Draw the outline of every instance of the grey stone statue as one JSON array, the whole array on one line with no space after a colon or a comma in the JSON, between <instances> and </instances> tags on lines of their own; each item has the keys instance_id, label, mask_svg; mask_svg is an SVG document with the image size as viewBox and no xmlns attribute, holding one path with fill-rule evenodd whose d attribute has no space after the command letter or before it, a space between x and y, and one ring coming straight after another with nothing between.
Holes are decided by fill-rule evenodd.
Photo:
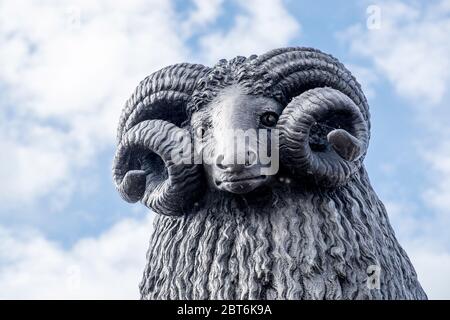
<instances>
[{"instance_id":1,"label":"grey stone statue","mask_svg":"<svg viewBox=\"0 0 450 320\"><path fill-rule=\"evenodd\" d=\"M369 107L359 84L347 69L337 59L316 49L299 47L275 49L259 56L237 57L229 61L221 60L212 68L201 65L184 63L163 68L144 79L126 103L118 127L118 146L113 166L113 175L117 189L126 202L139 201L157 213L147 255L147 262L140 288L142 299L427 299L409 258L396 239L384 206L372 188L363 163L370 137ZM238 142L243 135L244 147L239 150Z\"/></svg>"}]
</instances>

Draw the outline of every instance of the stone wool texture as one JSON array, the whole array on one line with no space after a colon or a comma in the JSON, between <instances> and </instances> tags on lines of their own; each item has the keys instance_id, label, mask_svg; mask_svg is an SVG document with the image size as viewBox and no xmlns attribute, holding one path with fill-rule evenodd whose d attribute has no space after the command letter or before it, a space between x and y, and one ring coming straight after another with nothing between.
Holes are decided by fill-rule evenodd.
<instances>
[{"instance_id":1,"label":"stone wool texture","mask_svg":"<svg viewBox=\"0 0 450 320\"><path fill-rule=\"evenodd\" d=\"M368 104L359 84L347 69L337 59L316 49L296 47L276 49L262 55L221 60L213 67L184 63L163 68L144 79L126 103L119 123L117 140L118 146L113 167L113 177L119 193L128 202L140 201L157 214L148 249L147 260L140 288L142 299L426 299L409 258L396 239L384 206L372 188L363 162L370 139L370 118ZM224 163L231 153L231 138L224 129L267 129L269 133L279 132L279 170L273 175L262 175L257 153L250 149L248 156L257 156L250 164ZM174 151L193 149L187 141L202 142L199 130L206 135L200 159L216 159L211 162L181 162L173 160Z\"/></svg>"}]
</instances>

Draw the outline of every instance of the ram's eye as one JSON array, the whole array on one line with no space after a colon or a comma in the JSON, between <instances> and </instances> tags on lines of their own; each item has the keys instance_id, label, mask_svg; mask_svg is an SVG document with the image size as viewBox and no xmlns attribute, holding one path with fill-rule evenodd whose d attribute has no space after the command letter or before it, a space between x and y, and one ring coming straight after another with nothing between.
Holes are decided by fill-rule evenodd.
<instances>
[{"instance_id":1,"label":"ram's eye","mask_svg":"<svg viewBox=\"0 0 450 320\"><path fill-rule=\"evenodd\" d=\"M274 112L267 112L263 114L262 114L260 119L262 124L267 127L274 127L276 124L278 120L278 114Z\"/></svg>"}]
</instances>

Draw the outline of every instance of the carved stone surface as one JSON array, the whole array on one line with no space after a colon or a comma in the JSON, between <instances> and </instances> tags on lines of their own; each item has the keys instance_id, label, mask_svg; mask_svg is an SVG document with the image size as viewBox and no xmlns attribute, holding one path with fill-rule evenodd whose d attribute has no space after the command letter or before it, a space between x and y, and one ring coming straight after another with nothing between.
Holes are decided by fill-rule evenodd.
<instances>
[{"instance_id":1,"label":"carved stone surface","mask_svg":"<svg viewBox=\"0 0 450 320\"><path fill-rule=\"evenodd\" d=\"M118 147L113 167L113 175L118 191L127 202L139 201L157 213L147 255L147 262L140 287L142 299L426 299L410 260L397 241L383 205L372 188L363 164L370 137L369 107L359 84L351 74L337 59L316 49L296 47L276 49L259 56L237 57L229 61L221 60L213 67L184 63L166 67L144 79L126 103L118 127Z\"/></svg>"}]
</instances>

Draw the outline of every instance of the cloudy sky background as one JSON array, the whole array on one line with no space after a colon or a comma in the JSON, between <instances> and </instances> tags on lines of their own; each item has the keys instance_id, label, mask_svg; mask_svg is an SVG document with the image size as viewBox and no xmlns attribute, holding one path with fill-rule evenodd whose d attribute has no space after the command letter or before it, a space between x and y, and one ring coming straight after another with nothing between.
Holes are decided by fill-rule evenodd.
<instances>
[{"instance_id":1,"label":"cloudy sky background","mask_svg":"<svg viewBox=\"0 0 450 320\"><path fill-rule=\"evenodd\" d=\"M123 202L113 187L110 170L114 149L116 127L122 106L140 80L164 66L183 61L210 64L221 58L262 53L276 47L295 45L316 47L337 57L354 73L368 96L372 117L372 137L366 163L374 187L388 208L396 234L415 265L422 283L430 298L450 298L450 109L448 105L450 90L450 1L316 1L272 0L232 1L213 0L173 1L156 0L106 1L2 1L0 8L0 182L0 298L117 298L138 299L138 285L145 262L145 254L151 229L152 215L141 205L130 205Z\"/></svg>"}]
</instances>

